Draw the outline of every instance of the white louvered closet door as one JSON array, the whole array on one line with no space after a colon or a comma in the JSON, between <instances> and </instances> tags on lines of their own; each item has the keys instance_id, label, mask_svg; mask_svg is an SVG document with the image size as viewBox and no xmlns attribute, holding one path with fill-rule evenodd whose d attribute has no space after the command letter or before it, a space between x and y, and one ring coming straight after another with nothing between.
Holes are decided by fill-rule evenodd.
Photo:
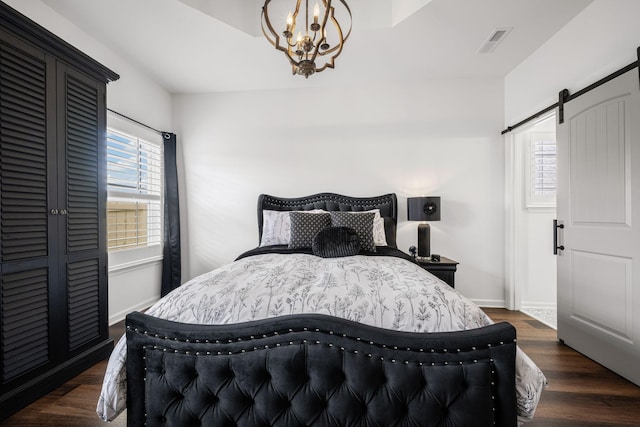
<instances>
[{"instance_id":1,"label":"white louvered closet door","mask_svg":"<svg viewBox=\"0 0 640 427\"><path fill-rule=\"evenodd\" d=\"M640 271L640 98L638 69L633 70L565 104L564 122L557 127L558 159L558 182L557 215L565 229L558 230L560 243L566 248L558 257L558 337L568 345L635 383L640 385Z\"/></svg>"}]
</instances>

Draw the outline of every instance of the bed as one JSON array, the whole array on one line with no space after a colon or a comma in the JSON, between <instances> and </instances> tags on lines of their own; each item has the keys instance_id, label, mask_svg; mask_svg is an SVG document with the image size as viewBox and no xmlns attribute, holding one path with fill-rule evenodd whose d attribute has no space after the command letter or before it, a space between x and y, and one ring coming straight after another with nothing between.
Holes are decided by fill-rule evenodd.
<instances>
[{"instance_id":1,"label":"bed","mask_svg":"<svg viewBox=\"0 0 640 427\"><path fill-rule=\"evenodd\" d=\"M540 370L515 344L515 329L507 323L494 324L475 304L420 267L396 247L397 197L393 194L365 198L323 193L297 199L260 195L258 202L259 247L240 255L235 261L188 281L145 312L127 315L127 331L110 357L97 410L101 419L112 420L126 408L128 425L363 426L465 426L514 426L532 418L546 379Z\"/></svg>"}]
</instances>

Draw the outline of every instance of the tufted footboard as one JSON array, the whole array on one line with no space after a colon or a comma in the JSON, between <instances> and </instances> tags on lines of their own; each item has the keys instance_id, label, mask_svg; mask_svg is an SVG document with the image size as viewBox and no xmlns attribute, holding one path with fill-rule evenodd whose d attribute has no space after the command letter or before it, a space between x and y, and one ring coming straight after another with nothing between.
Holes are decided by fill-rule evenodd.
<instances>
[{"instance_id":1,"label":"tufted footboard","mask_svg":"<svg viewBox=\"0 0 640 427\"><path fill-rule=\"evenodd\" d=\"M292 315L251 322L227 325L200 325L176 323L132 312L127 318L127 401L129 426L298 426L516 426L515 355L515 329L507 322L469 331L430 334L399 332L377 328L325 315Z\"/></svg>"}]
</instances>

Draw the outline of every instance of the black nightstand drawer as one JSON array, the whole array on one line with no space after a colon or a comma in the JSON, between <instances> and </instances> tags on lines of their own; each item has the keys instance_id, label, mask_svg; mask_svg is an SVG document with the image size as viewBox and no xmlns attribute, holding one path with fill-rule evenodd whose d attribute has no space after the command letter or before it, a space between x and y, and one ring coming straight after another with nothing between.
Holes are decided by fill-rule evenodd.
<instances>
[{"instance_id":1,"label":"black nightstand drawer","mask_svg":"<svg viewBox=\"0 0 640 427\"><path fill-rule=\"evenodd\" d=\"M441 257L439 262L433 261L429 258L415 258L417 264L437 277L445 282L454 289L455 287L455 273L457 269L458 262L442 256Z\"/></svg>"}]
</instances>

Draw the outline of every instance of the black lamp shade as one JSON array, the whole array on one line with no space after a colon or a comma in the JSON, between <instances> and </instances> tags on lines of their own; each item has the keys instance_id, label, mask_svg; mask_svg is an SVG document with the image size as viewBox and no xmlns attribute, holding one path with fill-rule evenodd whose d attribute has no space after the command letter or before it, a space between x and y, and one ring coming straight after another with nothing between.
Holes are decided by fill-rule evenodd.
<instances>
[{"instance_id":1,"label":"black lamp shade","mask_svg":"<svg viewBox=\"0 0 640 427\"><path fill-rule=\"evenodd\" d=\"M409 221L440 221L441 212L440 205L440 197L413 197L407 199L408 215L407 217Z\"/></svg>"}]
</instances>

